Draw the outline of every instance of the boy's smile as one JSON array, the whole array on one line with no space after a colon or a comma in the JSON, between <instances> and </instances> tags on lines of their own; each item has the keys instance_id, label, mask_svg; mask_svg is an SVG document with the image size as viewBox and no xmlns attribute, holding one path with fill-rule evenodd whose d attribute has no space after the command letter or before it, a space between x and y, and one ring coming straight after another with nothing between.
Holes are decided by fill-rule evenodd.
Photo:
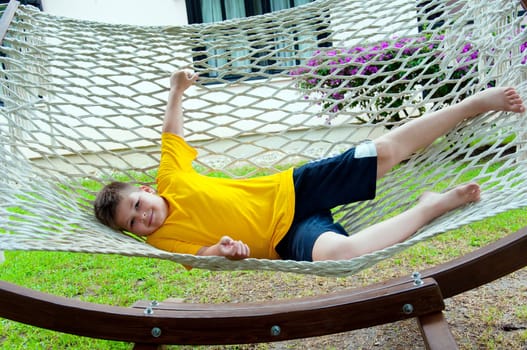
<instances>
[{"instance_id":1,"label":"boy's smile","mask_svg":"<svg viewBox=\"0 0 527 350\"><path fill-rule=\"evenodd\" d=\"M139 191L135 191L125 194L117 207L115 216L116 222L122 229L140 236L145 236L150 234L157 230L164 222L167 216L167 205L163 198L155 194L154 190L147 186L141 186Z\"/></svg>"}]
</instances>

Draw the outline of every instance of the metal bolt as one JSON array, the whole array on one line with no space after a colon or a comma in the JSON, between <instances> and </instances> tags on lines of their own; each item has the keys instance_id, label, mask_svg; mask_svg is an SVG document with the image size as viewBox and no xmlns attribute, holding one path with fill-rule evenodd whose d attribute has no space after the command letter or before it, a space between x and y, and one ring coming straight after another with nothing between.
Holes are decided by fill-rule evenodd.
<instances>
[{"instance_id":1,"label":"metal bolt","mask_svg":"<svg viewBox=\"0 0 527 350\"><path fill-rule=\"evenodd\" d=\"M146 307L145 311L144 309L144 314L147 315L153 315L154 313L154 309L152 309L160 304L155 300L152 300L150 303L150 305Z\"/></svg>"},{"instance_id":2,"label":"metal bolt","mask_svg":"<svg viewBox=\"0 0 527 350\"><path fill-rule=\"evenodd\" d=\"M412 277L414 281L414 285L419 286L423 284L424 283L421 278L421 274L418 272L414 272L412 275Z\"/></svg>"},{"instance_id":3,"label":"metal bolt","mask_svg":"<svg viewBox=\"0 0 527 350\"><path fill-rule=\"evenodd\" d=\"M281 332L281 330L280 326L276 325L275 325L271 327L271 335L274 336L279 336Z\"/></svg>"},{"instance_id":4,"label":"metal bolt","mask_svg":"<svg viewBox=\"0 0 527 350\"><path fill-rule=\"evenodd\" d=\"M160 337L162 332L160 328L156 327L155 327L153 328L152 328L151 332L152 336L156 338Z\"/></svg>"},{"instance_id":5,"label":"metal bolt","mask_svg":"<svg viewBox=\"0 0 527 350\"><path fill-rule=\"evenodd\" d=\"M411 304L404 304L402 309L403 313L408 315L412 313L413 313L414 309L413 305Z\"/></svg>"}]
</instances>

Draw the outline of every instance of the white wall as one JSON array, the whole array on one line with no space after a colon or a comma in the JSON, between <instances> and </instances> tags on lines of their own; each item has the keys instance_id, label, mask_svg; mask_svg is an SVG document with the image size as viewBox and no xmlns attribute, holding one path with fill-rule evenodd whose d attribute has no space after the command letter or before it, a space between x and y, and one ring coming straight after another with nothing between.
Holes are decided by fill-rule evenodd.
<instances>
[{"instance_id":1,"label":"white wall","mask_svg":"<svg viewBox=\"0 0 527 350\"><path fill-rule=\"evenodd\" d=\"M259 86L248 83L241 86L237 84L229 84L229 95L221 94L207 94L207 104L210 98L217 99L218 105L214 110L214 120L221 119L222 113L231 116L230 109L240 106L236 113L243 113L238 122L234 123L227 119L225 123L226 127L219 127L211 129L209 124L194 115L195 120L187 121L186 126L192 133L187 134L193 142L207 140L212 136L220 139L234 137L240 129L268 133L282 131L290 125L312 127L322 126L325 122L325 118L316 118L318 106L311 106L292 85L291 78L273 81L271 90L268 86ZM118 24L145 25L187 25L186 0L43 0L43 10L52 14L71 18ZM86 136L81 143L77 138L60 138L68 149L77 150L82 142L82 151L89 150L96 152L101 148L88 141L102 137L90 129L75 128ZM122 129L106 127L104 131L110 144L112 139L122 141L133 140L135 147L150 147L153 143L146 141L137 141L137 135L124 132ZM204 92L201 88L197 87L189 90L185 106L190 110L198 110L202 103L198 97ZM60 112L71 119L72 126L76 124L76 119L86 118L86 111L61 105ZM353 141L348 133L335 133L331 138L335 144ZM43 133L38 138L44 147L55 142L50 134ZM228 153L241 158L252 157L243 149L231 149ZM349 122L349 117L342 116L333 122L333 129ZM248 121L252 115L259 116L263 108L274 112L267 113L266 117ZM115 112L102 109L92 112L100 117ZM84 174L96 171L101 165L94 160L95 168L83 169ZM34 136L40 130L47 130L49 126L35 124L38 129L31 132ZM371 135L361 133L353 137L360 139L371 138ZM269 96L257 101L257 106L251 106L255 97ZM30 158L39 157L29 149L25 151ZM181 50L173 50L184 55L190 49L186 47ZM48 110L43 110L41 120L47 120ZM167 88L169 74L175 67L166 67L167 75ZM107 146L116 150L121 148L120 143ZM137 101L143 105L149 105L149 101L142 101L139 96ZM123 87L127 87L126 76L122 76ZM153 126L145 122L141 124L147 129ZM281 120L284 114L289 115L288 120ZM252 88L251 93L246 96L248 86ZM162 96L161 100L167 99L165 90ZM297 150L283 149L294 154ZM127 96L127 91L122 91L123 96ZM82 67L83 63L79 62L76 66ZM60 76L61 72L56 72L54 76ZM130 121L132 126L138 121ZM397 0L408 2L413 0ZM149 157L145 162L153 160ZM126 121L119 124L127 125ZM236 102L231 101L236 96ZM268 141L274 143L273 138ZM230 101L226 105L225 100ZM341 24L338 28L343 29ZM279 88L280 94L276 93ZM79 96L73 98L83 98ZM154 124L159 122L154 120Z\"/></svg>"},{"instance_id":2,"label":"white wall","mask_svg":"<svg viewBox=\"0 0 527 350\"><path fill-rule=\"evenodd\" d=\"M73 18L117 24L146 25L179 25L188 24L185 0L110 0L42 0L43 11L58 15Z\"/></svg>"}]
</instances>

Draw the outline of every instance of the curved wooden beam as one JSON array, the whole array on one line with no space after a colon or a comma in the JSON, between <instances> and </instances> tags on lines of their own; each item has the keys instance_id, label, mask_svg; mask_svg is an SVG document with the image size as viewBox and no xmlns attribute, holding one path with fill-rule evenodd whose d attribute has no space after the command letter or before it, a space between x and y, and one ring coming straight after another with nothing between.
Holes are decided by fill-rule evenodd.
<instances>
[{"instance_id":1,"label":"curved wooden beam","mask_svg":"<svg viewBox=\"0 0 527 350\"><path fill-rule=\"evenodd\" d=\"M440 311L444 308L443 298L436 282L428 278L422 285L416 285L412 282L331 294L325 296L264 303L234 304L187 304L161 303L150 311L148 305L129 308L98 305L45 294L4 282L0 282L0 300L10 300L0 307L0 316L39 327L90 337L148 344L232 344L276 341L329 334L400 320Z\"/></svg>"},{"instance_id":2,"label":"curved wooden beam","mask_svg":"<svg viewBox=\"0 0 527 350\"><path fill-rule=\"evenodd\" d=\"M145 303L139 303L131 308L98 305L50 295L0 281L0 299L7 301L0 306L0 317L49 329L83 336L148 344L233 344L278 341L337 333L424 315L436 314L444 308L443 299L492 281L527 265L527 227L498 241L465 256L431 269L422 272L423 284L417 284L409 278L401 278L363 288L315 297L264 303L234 304L204 304L162 303L152 307Z\"/></svg>"}]
</instances>

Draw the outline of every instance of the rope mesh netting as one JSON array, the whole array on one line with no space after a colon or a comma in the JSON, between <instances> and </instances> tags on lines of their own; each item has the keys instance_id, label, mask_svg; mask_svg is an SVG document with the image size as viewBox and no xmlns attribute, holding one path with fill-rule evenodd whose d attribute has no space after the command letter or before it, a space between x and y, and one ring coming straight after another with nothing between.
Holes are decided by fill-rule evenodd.
<instances>
[{"instance_id":1,"label":"rope mesh netting","mask_svg":"<svg viewBox=\"0 0 527 350\"><path fill-rule=\"evenodd\" d=\"M171 71L189 66L200 73L200 81L185 94L184 106L186 139L200 152L195 166L204 174L240 177L271 173L307 161L336 154L365 139L371 139L400 124L492 85L514 85L522 96L527 95L522 8L514 1L428 1L402 0L394 1L320 0L296 8L248 18L208 24L177 26L137 26L106 24L59 17L20 5L3 41L0 121L1 203L0 250L50 250L151 256L209 269L265 269L327 275L348 275L386 258L419 241L466 224L527 204L525 177L524 116L511 113L490 113L465 123L388 174L377 186L377 199L340 208L336 215L350 233L362 229L411 206L419 194L428 189L443 190L463 181L475 180L482 186L483 200L439 218L406 241L379 252L347 261L306 262L254 259L232 261L218 257L200 257L164 252L101 225L94 219L91 202L97 190L113 179L153 184L159 159L160 133Z\"/></svg>"}]
</instances>

